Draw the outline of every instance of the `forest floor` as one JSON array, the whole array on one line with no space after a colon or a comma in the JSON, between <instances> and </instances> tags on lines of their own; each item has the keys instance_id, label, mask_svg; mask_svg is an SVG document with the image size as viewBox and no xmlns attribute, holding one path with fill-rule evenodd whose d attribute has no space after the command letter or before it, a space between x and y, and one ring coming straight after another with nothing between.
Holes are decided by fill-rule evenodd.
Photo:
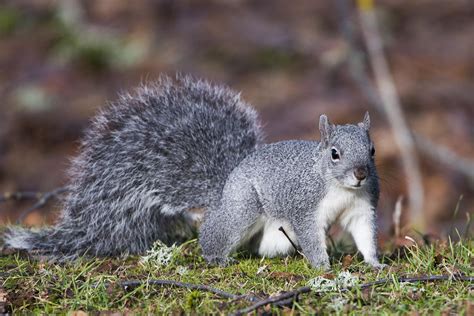
<instances>
[{"instance_id":1,"label":"forest floor","mask_svg":"<svg viewBox=\"0 0 474 316\"><path fill-rule=\"evenodd\" d=\"M425 244L414 242L383 254L382 261L389 266L381 271L370 269L357 254L340 244L330 247L332 269L328 271L312 269L305 258L300 255L284 258L267 259L257 258L242 254L236 256L239 263L224 268L207 266L200 254L200 250L196 239L178 247L169 247L158 245L145 257L130 257L122 259L83 259L74 263L56 264L33 258L23 253L12 253L4 250L0 257L0 313L35 313L56 314L71 313L77 315L118 312L126 313L195 314L221 313L226 314L246 312L244 309L270 297L276 300L280 294L288 297L272 304L261 303L262 307L251 312L279 314L383 314L427 313L474 315L473 253L474 239L466 238L456 242L442 241ZM158 280L171 280L188 284L157 285ZM415 278L408 282L402 282L400 278ZM436 276L444 276L445 280L433 280ZM191 284L204 285L204 288L194 288ZM296 290L300 295L288 294ZM369 282L379 281L374 285Z\"/></svg>"}]
</instances>

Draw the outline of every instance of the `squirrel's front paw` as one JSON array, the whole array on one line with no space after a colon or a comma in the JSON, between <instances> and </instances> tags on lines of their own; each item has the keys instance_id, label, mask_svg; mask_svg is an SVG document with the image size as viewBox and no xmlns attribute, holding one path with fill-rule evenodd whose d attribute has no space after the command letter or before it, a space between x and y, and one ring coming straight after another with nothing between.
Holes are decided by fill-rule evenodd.
<instances>
[{"instance_id":1,"label":"squirrel's front paw","mask_svg":"<svg viewBox=\"0 0 474 316\"><path fill-rule=\"evenodd\" d=\"M205 259L209 265L219 266L221 267L225 267L229 265L236 264L239 262L235 259L227 257L215 256L206 256Z\"/></svg>"},{"instance_id":2,"label":"squirrel's front paw","mask_svg":"<svg viewBox=\"0 0 474 316\"><path fill-rule=\"evenodd\" d=\"M382 269L387 268L388 266L387 264L383 264L379 262L377 261L379 260L375 260L373 261L369 261L366 263L372 267L372 268L381 270Z\"/></svg>"},{"instance_id":3,"label":"squirrel's front paw","mask_svg":"<svg viewBox=\"0 0 474 316\"><path fill-rule=\"evenodd\" d=\"M326 270L324 271L330 270L330 263L328 258L319 258L321 259L311 260L311 264L313 268L317 269Z\"/></svg>"}]
</instances>

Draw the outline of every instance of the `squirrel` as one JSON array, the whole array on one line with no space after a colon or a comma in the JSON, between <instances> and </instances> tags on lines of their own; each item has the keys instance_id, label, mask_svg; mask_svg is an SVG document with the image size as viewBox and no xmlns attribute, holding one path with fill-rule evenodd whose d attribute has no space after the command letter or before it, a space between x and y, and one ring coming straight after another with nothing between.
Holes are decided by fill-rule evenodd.
<instances>
[{"instance_id":1,"label":"squirrel","mask_svg":"<svg viewBox=\"0 0 474 316\"><path fill-rule=\"evenodd\" d=\"M154 83L140 86L133 94L125 94L98 113L85 133L78 154L72 161L69 171L68 193L63 200L63 209L55 226L39 230L10 226L4 235L5 247L25 250L58 261L74 260L83 256L112 257L146 253L158 239L168 245L183 242L195 236L199 222L199 240L204 258L211 264L226 265L232 260L229 255L241 246L253 247L260 255L270 257L289 254L294 250L288 238L278 229L282 226L293 241L299 244L312 266L328 268L329 264L325 243L325 234L329 224L338 218L352 235L358 248L370 266L381 267L376 255L375 210L379 195L378 179L374 162L375 149L369 135L370 119L367 112L362 122L355 125L332 125L326 115L321 115L319 125L321 141L285 141L266 145L257 112L237 94L228 88L180 74L174 79L163 75Z\"/></svg>"}]
</instances>

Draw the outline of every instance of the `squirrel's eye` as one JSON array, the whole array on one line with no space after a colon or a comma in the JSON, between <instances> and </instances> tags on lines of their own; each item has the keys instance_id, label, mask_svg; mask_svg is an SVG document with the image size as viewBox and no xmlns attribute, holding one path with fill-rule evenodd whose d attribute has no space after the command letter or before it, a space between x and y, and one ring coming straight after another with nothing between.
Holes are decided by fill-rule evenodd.
<instances>
[{"instance_id":1,"label":"squirrel's eye","mask_svg":"<svg viewBox=\"0 0 474 316\"><path fill-rule=\"evenodd\" d=\"M375 153L375 147L372 147L371 150L371 157L374 157Z\"/></svg>"},{"instance_id":2,"label":"squirrel's eye","mask_svg":"<svg viewBox=\"0 0 474 316\"><path fill-rule=\"evenodd\" d=\"M338 161L340 158L340 156L336 148L332 148L331 151L331 157L333 161Z\"/></svg>"}]
</instances>

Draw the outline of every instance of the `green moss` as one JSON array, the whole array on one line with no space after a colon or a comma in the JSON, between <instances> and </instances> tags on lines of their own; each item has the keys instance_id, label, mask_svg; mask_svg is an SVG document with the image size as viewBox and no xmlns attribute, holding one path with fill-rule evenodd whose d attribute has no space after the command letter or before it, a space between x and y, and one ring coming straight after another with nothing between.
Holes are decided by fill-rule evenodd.
<instances>
[{"instance_id":1,"label":"green moss","mask_svg":"<svg viewBox=\"0 0 474 316\"><path fill-rule=\"evenodd\" d=\"M238 255L239 264L226 267L210 267L203 262L196 240L182 246L169 265L157 267L140 263L140 258L91 260L85 259L75 263L60 265L32 260L18 254L0 256L0 284L7 295L7 304L14 313L64 313L76 310L91 312L102 311L130 311L150 313L192 313L199 314L220 311L228 313L250 305L247 301L225 299L208 292L165 286L160 287L144 284L131 288L123 288L119 282L125 280L139 280L162 279L208 285L237 295L250 293L261 297L295 289L306 284L312 278L323 275L329 279L345 269L357 276L362 283L384 278L393 278L405 276L448 274L452 272L472 275L473 239L462 242L442 243L426 246L413 246L384 259L391 269L376 272L368 267L356 255L347 267L343 268L341 261L335 261L330 272L315 270L300 256L285 258L265 259ZM474 298L474 294L466 282L447 281L445 282L405 284L394 282L361 291L356 288L345 292L309 293L300 295L300 300L291 308L302 313L383 313L408 313L414 311L428 313L446 310L455 313L464 313ZM277 307L271 307L273 312L282 312Z\"/></svg>"}]
</instances>

